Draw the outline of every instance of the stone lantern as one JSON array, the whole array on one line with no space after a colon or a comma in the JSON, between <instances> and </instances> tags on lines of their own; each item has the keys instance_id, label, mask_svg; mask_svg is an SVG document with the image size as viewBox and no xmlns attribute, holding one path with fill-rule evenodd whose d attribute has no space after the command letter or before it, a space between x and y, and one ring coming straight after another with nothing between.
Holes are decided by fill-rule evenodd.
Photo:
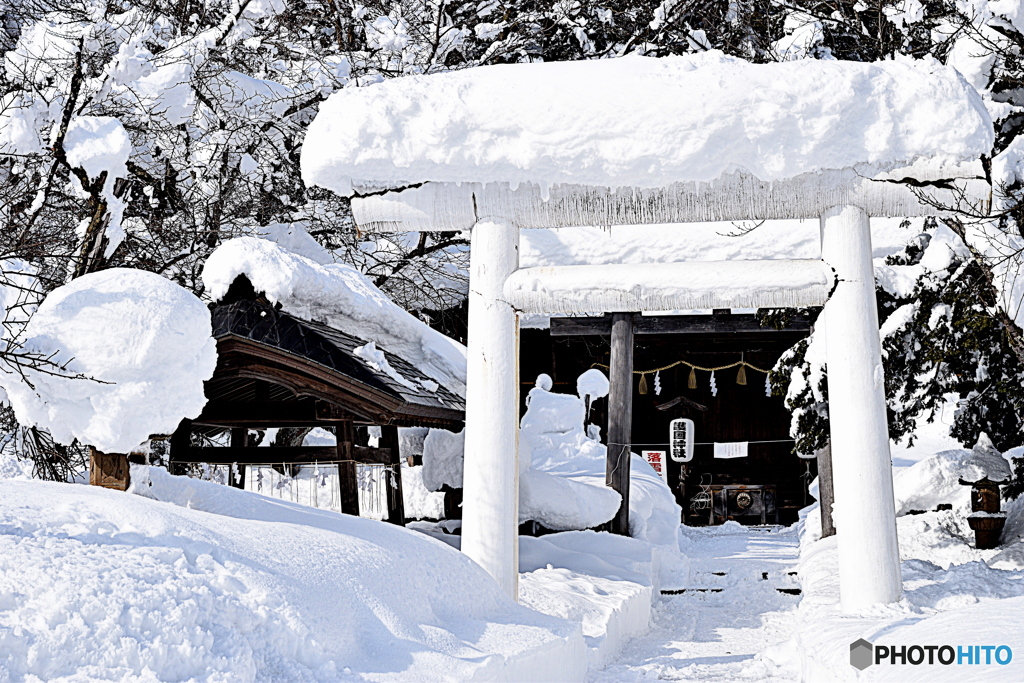
<instances>
[{"instance_id":1,"label":"stone lantern","mask_svg":"<svg viewBox=\"0 0 1024 683\"><path fill-rule=\"evenodd\" d=\"M971 486L971 513L968 518L968 522L975 535L977 549L990 549L998 546L1001 533L1006 521L1006 514L1001 511L1000 494L1000 485L1008 482L1012 476L1009 465L992 443L986 434L982 433L970 456L963 466L959 480L960 485Z\"/></svg>"}]
</instances>

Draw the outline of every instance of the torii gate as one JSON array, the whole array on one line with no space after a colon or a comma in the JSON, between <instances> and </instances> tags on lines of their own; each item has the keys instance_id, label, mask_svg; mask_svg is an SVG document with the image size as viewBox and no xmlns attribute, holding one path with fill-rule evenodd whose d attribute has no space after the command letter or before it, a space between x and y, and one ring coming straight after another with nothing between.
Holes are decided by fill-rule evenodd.
<instances>
[{"instance_id":1,"label":"torii gate","mask_svg":"<svg viewBox=\"0 0 1024 683\"><path fill-rule=\"evenodd\" d=\"M518 314L826 305L824 314L842 605L845 611L898 600L902 592L871 248L870 217L941 215L944 207L970 202L974 210L987 210L990 188L978 158L991 146L991 124L976 94L951 70L936 64L813 62L754 66L725 57L602 60L594 62L509 65L403 79L338 93L324 105L305 142L302 161L305 180L351 196L355 221L366 229L398 231L471 231L468 369L462 548L516 598L518 571ZM819 217L821 226L821 260L518 268L520 229ZM713 119L693 120L694 94L707 88L701 69L713 77L709 97L754 112L788 101L794 111L775 114L788 128L812 131L819 154L777 145L778 130L759 130L747 120L722 161L705 134ZM582 121L595 131L548 142L561 128ZM781 172L754 163L769 149L782 157ZM635 122L613 119L632 107L643 113ZM801 97L824 101L810 112L800 110ZM624 84L616 80L630 70L640 74ZM757 167L759 175L741 168L737 158ZM879 119L888 119L885 132L872 128ZM930 123L928 111L946 116Z\"/></svg>"}]
</instances>

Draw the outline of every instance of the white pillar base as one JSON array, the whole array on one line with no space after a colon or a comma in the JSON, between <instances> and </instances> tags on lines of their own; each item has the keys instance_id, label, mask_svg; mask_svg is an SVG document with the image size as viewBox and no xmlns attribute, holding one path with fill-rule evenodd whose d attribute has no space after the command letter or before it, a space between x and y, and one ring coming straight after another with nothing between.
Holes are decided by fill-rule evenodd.
<instances>
[{"instance_id":1,"label":"white pillar base","mask_svg":"<svg viewBox=\"0 0 1024 683\"><path fill-rule=\"evenodd\" d=\"M489 572L512 599L516 601L518 593L518 317L503 295L504 282L518 267L519 230L515 225L500 220L486 219L478 222L472 230L469 292L465 450L463 484L462 551Z\"/></svg>"},{"instance_id":2,"label":"white pillar base","mask_svg":"<svg viewBox=\"0 0 1024 683\"><path fill-rule=\"evenodd\" d=\"M832 460L841 601L843 612L856 611L873 604L899 601L902 585L894 506L891 463L873 269L869 216L859 207L847 206L831 209L821 217L822 259L835 269L839 281L822 315L826 340Z\"/></svg>"}]
</instances>

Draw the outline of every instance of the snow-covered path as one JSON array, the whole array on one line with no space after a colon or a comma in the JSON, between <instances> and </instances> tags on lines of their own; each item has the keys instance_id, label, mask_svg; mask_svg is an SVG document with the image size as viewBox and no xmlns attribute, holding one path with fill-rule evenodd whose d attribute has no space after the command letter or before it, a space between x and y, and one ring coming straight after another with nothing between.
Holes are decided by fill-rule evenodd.
<instances>
[{"instance_id":1,"label":"snow-covered path","mask_svg":"<svg viewBox=\"0 0 1024 683\"><path fill-rule=\"evenodd\" d=\"M685 528L686 535L693 541L683 549L691 559L690 588L678 595L665 596L655 607L651 631L627 644L621 656L601 671L591 672L589 679L595 683L643 680L763 681L791 681L794 677L760 660L757 655L766 648L788 639L796 618L795 609L799 596L777 590L797 590L799 585L793 572L798 558L798 537L794 528L749 528L731 524L724 527L705 529Z\"/></svg>"}]
</instances>

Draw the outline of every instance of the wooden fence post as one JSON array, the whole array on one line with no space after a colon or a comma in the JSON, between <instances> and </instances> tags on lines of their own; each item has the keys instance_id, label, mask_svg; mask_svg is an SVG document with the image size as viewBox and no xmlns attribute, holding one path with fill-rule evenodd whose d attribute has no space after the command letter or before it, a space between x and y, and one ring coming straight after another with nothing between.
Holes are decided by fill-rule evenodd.
<instances>
[{"instance_id":1,"label":"wooden fence post","mask_svg":"<svg viewBox=\"0 0 1024 683\"><path fill-rule=\"evenodd\" d=\"M335 423L336 444L339 476L339 485L341 512L350 515L359 516L358 484L356 463L353 458L354 454L354 428L351 420L344 420Z\"/></svg>"},{"instance_id":2,"label":"wooden fence post","mask_svg":"<svg viewBox=\"0 0 1024 683\"><path fill-rule=\"evenodd\" d=\"M90 485L124 491L130 486L130 467L127 454L109 454L103 453L90 446L89 450L90 456Z\"/></svg>"},{"instance_id":3,"label":"wooden fence post","mask_svg":"<svg viewBox=\"0 0 1024 683\"><path fill-rule=\"evenodd\" d=\"M834 500L834 494L832 472L831 443L817 452L817 458L819 491L818 498L821 516L821 538L832 536L836 533L832 515L832 507Z\"/></svg>"},{"instance_id":4,"label":"wooden fence post","mask_svg":"<svg viewBox=\"0 0 1024 683\"><path fill-rule=\"evenodd\" d=\"M394 477L393 481L389 478L385 483L387 495L388 513L388 522L404 527L405 519L401 472L401 463L398 426L394 425L381 425L381 437L378 444L380 448L386 448L391 450L390 463Z\"/></svg>"}]
</instances>

